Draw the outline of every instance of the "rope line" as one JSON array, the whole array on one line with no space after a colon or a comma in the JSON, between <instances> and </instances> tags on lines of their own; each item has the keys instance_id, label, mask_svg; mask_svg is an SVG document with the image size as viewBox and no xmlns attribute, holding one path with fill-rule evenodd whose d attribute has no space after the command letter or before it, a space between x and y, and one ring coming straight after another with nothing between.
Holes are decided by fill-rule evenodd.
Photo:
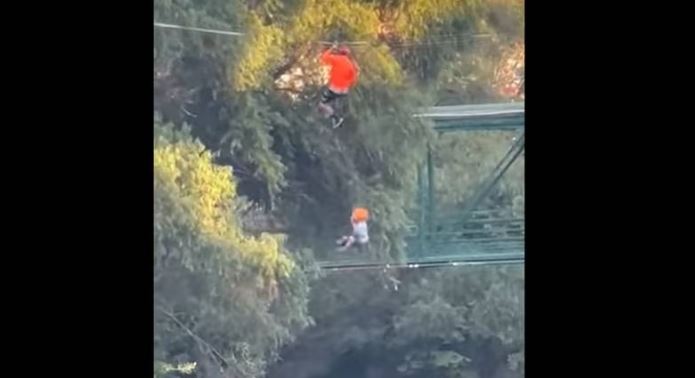
<instances>
[{"instance_id":1,"label":"rope line","mask_svg":"<svg viewBox=\"0 0 695 378\"><path fill-rule=\"evenodd\" d=\"M320 269L327 271L343 271L366 270L410 269L416 269L438 267L452 267L473 266L488 265L511 264L524 264L525 260L523 256L517 257L507 257L482 259L442 260L414 262L394 263L379 263L359 262L331 263L327 261L320 262Z\"/></svg>"},{"instance_id":2,"label":"rope line","mask_svg":"<svg viewBox=\"0 0 695 378\"><path fill-rule=\"evenodd\" d=\"M159 28L192 31L213 34L231 36L243 36L246 34L242 32L214 29L204 28L188 26L158 22L154 22L154 26ZM456 43L460 40L453 35L445 35L449 39L444 39L418 43L419 42L404 42L391 44L394 46L405 47L410 46L419 46L443 44ZM367 45L371 43L368 41L347 41L340 43L348 45ZM463 37L470 38L490 37L492 34L462 34ZM329 45L334 42L320 40L319 43Z\"/></svg>"},{"instance_id":3,"label":"rope line","mask_svg":"<svg viewBox=\"0 0 695 378\"><path fill-rule=\"evenodd\" d=\"M244 33L239 32L219 30L202 28L194 27L189 27L180 25L160 23L158 22L154 22L155 27L184 30L215 34L235 36L243 36Z\"/></svg>"}]
</instances>

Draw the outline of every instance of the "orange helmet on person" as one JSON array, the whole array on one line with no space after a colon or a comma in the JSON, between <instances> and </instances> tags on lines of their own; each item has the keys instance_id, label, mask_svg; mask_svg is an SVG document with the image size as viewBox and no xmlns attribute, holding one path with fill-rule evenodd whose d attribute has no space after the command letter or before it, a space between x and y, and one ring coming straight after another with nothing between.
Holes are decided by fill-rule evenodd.
<instances>
[{"instance_id":1,"label":"orange helmet on person","mask_svg":"<svg viewBox=\"0 0 695 378\"><path fill-rule=\"evenodd\" d=\"M367 209L365 208L354 208L352 213L351 220L353 223L360 222L365 222L367 221L369 217L369 213Z\"/></svg>"}]
</instances>

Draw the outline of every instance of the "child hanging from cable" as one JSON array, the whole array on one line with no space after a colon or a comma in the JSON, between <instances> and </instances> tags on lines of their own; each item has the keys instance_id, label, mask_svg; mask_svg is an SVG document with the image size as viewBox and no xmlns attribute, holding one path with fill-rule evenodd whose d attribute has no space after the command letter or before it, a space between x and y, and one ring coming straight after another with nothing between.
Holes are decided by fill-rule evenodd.
<instances>
[{"instance_id":1,"label":"child hanging from cable","mask_svg":"<svg viewBox=\"0 0 695 378\"><path fill-rule=\"evenodd\" d=\"M367 223L369 216L368 210L365 208L355 208L352 213L351 218L351 222L353 230L351 235L347 235L340 238L336 243L340 246L339 250L342 251L346 250L356 244L361 251L367 244L369 240Z\"/></svg>"},{"instance_id":2,"label":"child hanging from cable","mask_svg":"<svg viewBox=\"0 0 695 378\"><path fill-rule=\"evenodd\" d=\"M350 51L347 47L343 46L339 47L334 43L332 47L323 52L320 58L322 64L330 66L329 81L326 87L323 91L319 105L319 110L327 117L331 118L333 127L334 128L340 127L344 121L343 117L339 116L331 104L346 96L352 86L356 83L359 72L359 67L351 56Z\"/></svg>"}]
</instances>

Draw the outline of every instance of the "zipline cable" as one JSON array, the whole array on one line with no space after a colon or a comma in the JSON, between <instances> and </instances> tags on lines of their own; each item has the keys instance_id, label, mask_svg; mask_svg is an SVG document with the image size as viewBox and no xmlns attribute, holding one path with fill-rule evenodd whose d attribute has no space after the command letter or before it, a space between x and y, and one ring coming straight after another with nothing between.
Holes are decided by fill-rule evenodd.
<instances>
[{"instance_id":1,"label":"zipline cable","mask_svg":"<svg viewBox=\"0 0 695 378\"><path fill-rule=\"evenodd\" d=\"M415 262L393 263L367 262L359 262L331 263L327 261L319 263L322 270L327 271L344 271L367 270L409 269L416 269L438 267L454 267L471 266L488 265L511 264L524 264L524 256L518 256L516 257L507 257L480 259L469 259L453 260L451 259Z\"/></svg>"},{"instance_id":2,"label":"zipline cable","mask_svg":"<svg viewBox=\"0 0 695 378\"><path fill-rule=\"evenodd\" d=\"M212 34L231 36L243 36L246 34L242 32L214 29L204 28L188 26L158 22L154 22L154 26L159 28L191 31ZM458 43L461 38L457 38L456 35L449 34L447 35L442 35L443 39L424 42L403 42L390 44L391 46L398 47L419 46L443 44ZM369 45L370 41L348 41L340 43L348 45ZM488 37L492 34L463 34L460 36L467 38L473 38ZM316 41L320 43L328 45L334 43L329 41Z\"/></svg>"}]
</instances>

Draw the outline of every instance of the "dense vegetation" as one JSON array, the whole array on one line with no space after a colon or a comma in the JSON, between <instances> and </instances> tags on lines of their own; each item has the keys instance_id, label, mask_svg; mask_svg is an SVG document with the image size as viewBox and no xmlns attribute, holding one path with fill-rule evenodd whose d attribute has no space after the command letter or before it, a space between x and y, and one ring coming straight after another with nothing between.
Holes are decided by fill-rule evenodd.
<instances>
[{"instance_id":1,"label":"dense vegetation","mask_svg":"<svg viewBox=\"0 0 695 378\"><path fill-rule=\"evenodd\" d=\"M404 236L416 188L416 174L429 144L436 152L438 194L446 207L460 206L507 147L511 135L484 133L438 137L429 125L409 116L415 108L436 104L487 103L521 98L518 63L523 64L523 0L154 0L156 21L245 32L236 37L155 28L154 74L155 238L155 376L242 377L471 377L523 376L523 272L519 267L491 267L408 271L387 275L382 272L343 272L322 276L314 263L334 256L333 239L347 229L346 218L355 203L369 207L373 216L370 228L372 258L399 259L404 255ZM315 58L328 41L361 41L350 46L361 68L360 82L347 101L345 126L335 131L327 128L314 109L324 73ZM523 161L517 162L491 198L489 205L512 204L523 209Z\"/></svg>"}]
</instances>

